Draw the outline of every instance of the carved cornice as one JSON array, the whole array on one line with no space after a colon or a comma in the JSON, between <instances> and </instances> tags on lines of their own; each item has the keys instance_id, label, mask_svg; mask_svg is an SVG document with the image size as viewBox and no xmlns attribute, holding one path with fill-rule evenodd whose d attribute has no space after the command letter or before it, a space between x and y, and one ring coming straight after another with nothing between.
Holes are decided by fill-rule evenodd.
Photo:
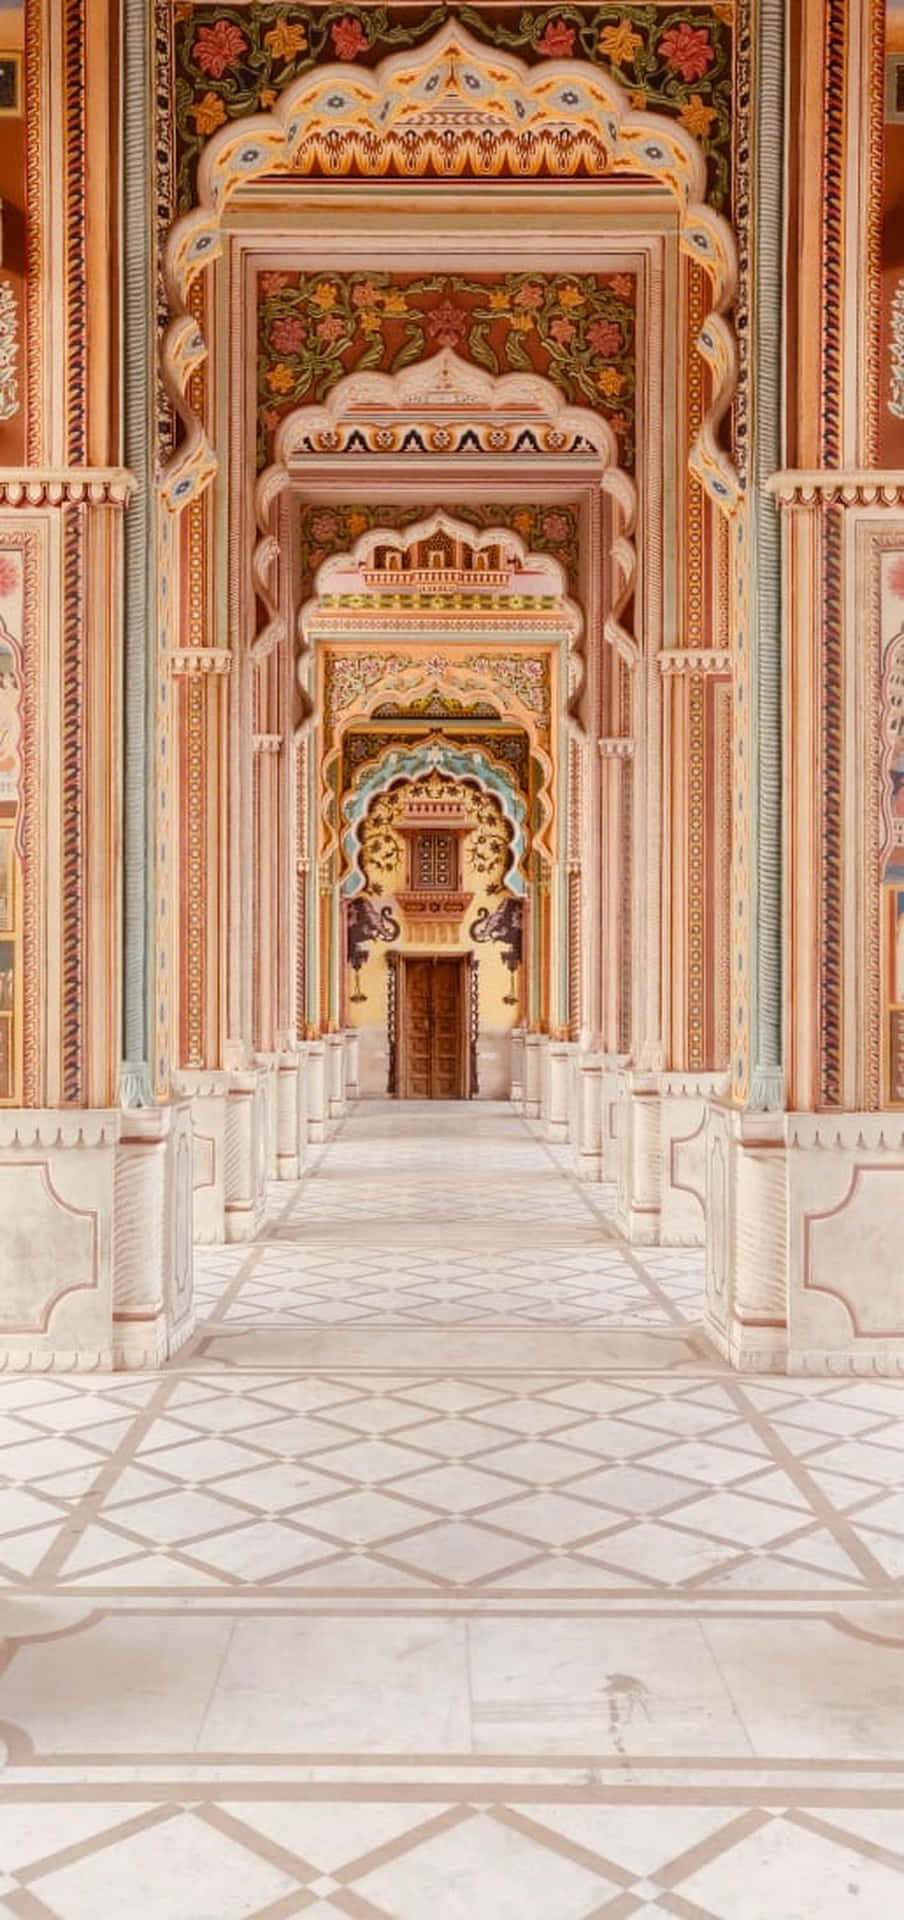
<instances>
[{"instance_id":1,"label":"carved cornice","mask_svg":"<svg viewBox=\"0 0 904 1920\"><path fill-rule=\"evenodd\" d=\"M694 674L730 674L732 670L732 658L730 650L708 649L679 649L661 650L657 656L657 662L660 672L667 676Z\"/></svg>"},{"instance_id":2,"label":"carved cornice","mask_svg":"<svg viewBox=\"0 0 904 1920\"><path fill-rule=\"evenodd\" d=\"M81 467L48 469L0 467L0 507L25 509L73 504L126 506L137 485L135 476L128 469Z\"/></svg>"},{"instance_id":3,"label":"carved cornice","mask_svg":"<svg viewBox=\"0 0 904 1920\"><path fill-rule=\"evenodd\" d=\"M826 506L900 508L904 505L904 470L821 469L817 470L783 470L772 475L765 485L780 507L786 509L809 509Z\"/></svg>"},{"instance_id":4,"label":"carved cornice","mask_svg":"<svg viewBox=\"0 0 904 1920\"><path fill-rule=\"evenodd\" d=\"M606 737L598 739L598 746L600 754L604 759L615 758L630 758L634 756L635 746L634 738L614 737Z\"/></svg>"},{"instance_id":5,"label":"carved cornice","mask_svg":"<svg viewBox=\"0 0 904 1920\"><path fill-rule=\"evenodd\" d=\"M373 634L382 637L396 634L412 639L424 638L435 643L437 639L436 616L430 618L425 608L408 613L394 609L352 612L344 609L310 615L305 624L305 636L310 639L329 639ZM454 635L461 632L470 643L474 638L507 640L522 634L529 638L541 635L558 638L572 628L564 610L515 613L499 617L492 613L470 613L452 612L442 609L442 642L446 643Z\"/></svg>"},{"instance_id":6,"label":"carved cornice","mask_svg":"<svg viewBox=\"0 0 904 1920\"><path fill-rule=\"evenodd\" d=\"M11 1109L0 1113L0 1149L5 1151L38 1148L48 1150L109 1146L117 1144L122 1130L122 1116L119 1110L86 1109Z\"/></svg>"},{"instance_id":7,"label":"carved cornice","mask_svg":"<svg viewBox=\"0 0 904 1920\"><path fill-rule=\"evenodd\" d=\"M232 661L231 652L225 649L195 647L174 650L170 658L170 667L173 677L182 677L199 674L204 675L225 675L231 671Z\"/></svg>"}]
</instances>

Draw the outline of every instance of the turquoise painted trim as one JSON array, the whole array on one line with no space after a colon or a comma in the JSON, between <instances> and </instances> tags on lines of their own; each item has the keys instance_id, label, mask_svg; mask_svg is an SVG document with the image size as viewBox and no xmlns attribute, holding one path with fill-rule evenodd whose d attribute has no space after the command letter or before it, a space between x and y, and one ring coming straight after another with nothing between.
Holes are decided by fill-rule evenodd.
<instances>
[{"instance_id":1,"label":"turquoise painted trim","mask_svg":"<svg viewBox=\"0 0 904 1920\"><path fill-rule=\"evenodd\" d=\"M360 867L360 845L358 831L373 799L396 781L417 778L436 769L452 778L476 780L483 790L498 800L513 830L508 866L503 883L510 893L523 898L527 890L522 868L527 842L527 809L500 768L479 749L459 749L442 742L433 741L411 749L394 749L363 777L360 787L344 803L343 812L348 824L342 835L342 849L350 870L343 881L341 891L344 898L352 898L366 889L366 879Z\"/></svg>"}]
</instances>

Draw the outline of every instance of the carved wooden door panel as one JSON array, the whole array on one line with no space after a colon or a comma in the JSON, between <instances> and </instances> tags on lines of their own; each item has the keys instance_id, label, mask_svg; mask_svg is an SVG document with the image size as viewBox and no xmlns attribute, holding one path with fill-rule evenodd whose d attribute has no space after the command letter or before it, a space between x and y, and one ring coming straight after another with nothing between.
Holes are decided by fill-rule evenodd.
<instances>
[{"instance_id":1,"label":"carved wooden door panel","mask_svg":"<svg viewBox=\"0 0 904 1920\"><path fill-rule=\"evenodd\" d=\"M412 1099L457 1099L466 1097L465 1072L465 974L460 960L436 958L432 959L406 959L403 1002L402 1073L401 1097Z\"/></svg>"},{"instance_id":2,"label":"carved wooden door panel","mask_svg":"<svg viewBox=\"0 0 904 1920\"><path fill-rule=\"evenodd\" d=\"M454 1099L463 1097L462 1076L462 995L463 971L458 961L440 960L434 961L433 978L433 1016L432 1097L438 1099Z\"/></svg>"},{"instance_id":3,"label":"carved wooden door panel","mask_svg":"<svg viewBox=\"0 0 904 1920\"><path fill-rule=\"evenodd\" d=\"M405 964L405 1083L402 1096L413 1099L432 1098L433 986L433 968L431 960L412 960Z\"/></svg>"}]
</instances>

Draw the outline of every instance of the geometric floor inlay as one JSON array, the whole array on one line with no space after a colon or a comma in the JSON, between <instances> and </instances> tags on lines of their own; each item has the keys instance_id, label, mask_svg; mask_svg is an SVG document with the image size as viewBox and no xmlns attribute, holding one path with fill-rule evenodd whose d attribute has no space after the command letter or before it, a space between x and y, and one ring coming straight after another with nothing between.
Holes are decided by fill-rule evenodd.
<instances>
[{"instance_id":1,"label":"geometric floor inlay","mask_svg":"<svg viewBox=\"0 0 904 1920\"><path fill-rule=\"evenodd\" d=\"M904 1913L904 1388L879 1379L739 1379L720 1366L701 1332L701 1251L630 1250L616 1238L608 1189L578 1187L562 1154L500 1106L409 1108L369 1102L354 1113L295 1188L272 1187L266 1233L256 1244L198 1251L198 1333L174 1364L153 1376L25 1376L0 1379L0 1740L0 1920L274 1920L298 1914L380 1920L846 1920Z\"/></svg>"}]
</instances>

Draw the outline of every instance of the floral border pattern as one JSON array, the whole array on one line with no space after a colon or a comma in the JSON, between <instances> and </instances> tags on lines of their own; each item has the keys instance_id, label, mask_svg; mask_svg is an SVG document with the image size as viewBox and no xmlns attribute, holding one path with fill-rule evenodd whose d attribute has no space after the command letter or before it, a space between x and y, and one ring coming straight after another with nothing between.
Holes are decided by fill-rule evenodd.
<instances>
[{"instance_id":1,"label":"floral border pattern","mask_svg":"<svg viewBox=\"0 0 904 1920\"><path fill-rule=\"evenodd\" d=\"M183 211L193 202L197 164L206 139L230 120L271 108L285 86L317 65L342 61L372 66L390 54L423 44L448 18L445 5L412 9L378 5L283 6L254 1L249 7L178 2L175 11L175 110L177 145L177 205ZM734 10L730 0L713 0L706 6L676 7L664 0L649 4L545 6L512 13L464 4L456 16L473 37L491 46L512 50L531 65L546 58L582 58L609 71L628 93L633 106L675 117L700 143L708 161L708 201L722 213L730 210L732 126L732 31Z\"/></svg>"},{"instance_id":2,"label":"floral border pattern","mask_svg":"<svg viewBox=\"0 0 904 1920\"><path fill-rule=\"evenodd\" d=\"M637 282L634 275L510 273L499 277L439 274L420 276L374 272L315 274L269 270L258 276L258 463L262 468L272 455L272 435L286 413L303 404L320 404L343 374L370 369L392 374L447 347L495 375L525 369L549 378L569 402L601 412L619 439L620 465L632 472L634 456L636 369L634 351Z\"/></svg>"}]
</instances>

